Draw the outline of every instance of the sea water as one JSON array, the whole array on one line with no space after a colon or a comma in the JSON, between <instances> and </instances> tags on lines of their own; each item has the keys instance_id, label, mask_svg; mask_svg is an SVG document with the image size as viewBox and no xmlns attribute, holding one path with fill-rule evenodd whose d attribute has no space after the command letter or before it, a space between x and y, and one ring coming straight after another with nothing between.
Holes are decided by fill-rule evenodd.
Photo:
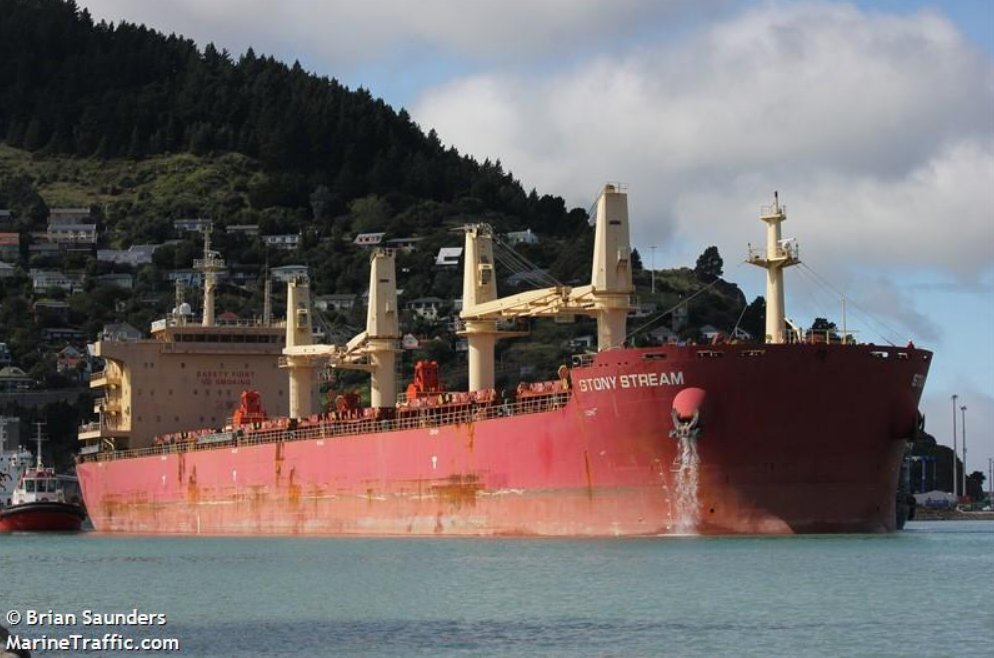
<instances>
[{"instance_id":1,"label":"sea water","mask_svg":"<svg viewBox=\"0 0 994 658\"><path fill-rule=\"evenodd\" d=\"M126 537L86 533L74 536L0 535L0 614L19 611L22 624L0 623L24 637L101 636L109 631L133 638L177 638L182 644L175 656L435 656L994 656L994 522L911 522L906 531L888 535L708 538L696 537L594 540ZM165 616L166 625L97 627L82 625L82 613L102 614L142 613ZM24 614L31 611L77 616L76 625L24 624ZM77 656L80 652L38 652L36 656ZM129 655L99 652L81 655Z\"/></svg>"}]
</instances>

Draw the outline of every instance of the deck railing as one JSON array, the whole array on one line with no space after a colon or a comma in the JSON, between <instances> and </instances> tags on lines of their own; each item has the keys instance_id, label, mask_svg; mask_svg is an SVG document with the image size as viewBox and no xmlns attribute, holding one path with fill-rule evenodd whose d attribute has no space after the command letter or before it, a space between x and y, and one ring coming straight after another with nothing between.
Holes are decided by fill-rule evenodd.
<instances>
[{"instance_id":1,"label":"deck railing","mask_svg":"<svg viewBox=\"0 0 994 658\"><path fill-rule=\"evenodd\" d=\"M451 409L444 407L424 407L392 419L323 420L317 423L299 422L296 428L285 428L247 431L240 429L234 431L231 438L223 437L224 430L179 442L129 450L104 452L78 456L80 462L106 461L178 453L295 441L349 437L367 434L402 431L414 429L430 429L558 410L565 406L571 396L567 391L545 395L531 396L510 404L464 404Z\"/></svg>"}]
</instances>

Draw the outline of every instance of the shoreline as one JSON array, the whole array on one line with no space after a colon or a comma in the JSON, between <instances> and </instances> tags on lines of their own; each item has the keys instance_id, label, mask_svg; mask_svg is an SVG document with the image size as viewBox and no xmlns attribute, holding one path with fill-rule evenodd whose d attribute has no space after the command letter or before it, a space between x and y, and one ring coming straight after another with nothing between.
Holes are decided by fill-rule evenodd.
<instances>
[{"instance_id":1,"label":"shoreline","mask_svg":"<svg viewBox=\"0 0 994 658\"><path fill-rule=\"evenodd\" d=\"M988 511L968 512L957 510L941 510L927 509L920 507L915 510L915 515L912 521L987 521L994 520L994 511Z\"/></svg>"}]
</instances>

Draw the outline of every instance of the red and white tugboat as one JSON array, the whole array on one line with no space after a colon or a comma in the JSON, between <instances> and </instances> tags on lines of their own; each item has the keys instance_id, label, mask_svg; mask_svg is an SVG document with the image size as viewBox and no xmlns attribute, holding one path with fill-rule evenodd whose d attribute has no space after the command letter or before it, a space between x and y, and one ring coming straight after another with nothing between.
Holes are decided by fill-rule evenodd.
<instances>
[{"instance_id":1,"label":"red and white tugboat","mask_svg":"<svg viewBox=\"0 0 994 658\"><path fill-rule=\"evenodd\" d=\"M35 466L24 471L13 494L11 505L0 510L0 532L20 532L79 531L86 514L83 508L77 504L66 502L63 487L54 470L43 466L41 455L41 430L39 425L37 437L38 446Z\"/></svg>"}]
</instances>

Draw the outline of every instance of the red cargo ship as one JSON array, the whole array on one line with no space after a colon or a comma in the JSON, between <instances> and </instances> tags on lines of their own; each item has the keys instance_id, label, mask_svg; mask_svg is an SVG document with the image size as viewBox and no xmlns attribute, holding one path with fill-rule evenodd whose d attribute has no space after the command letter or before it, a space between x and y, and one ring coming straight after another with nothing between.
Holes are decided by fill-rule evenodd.
<instances>
[{"instance_id":1,"label":"red cargo ship","mask_svg":"<svg viewBox=\"0 0 994 658\"><path fill-rule=\"evenodd\" d=\"M406 401L394 402L393 357L398 330L392 256L374 253L367 330L344 347L312 345L306 282L290 283L284 364L290 375L290 418L267 419L254 395L247 394L233 422L224 429L161 436L156 446L83 455L76 471L96 530L139 533L592 536L715 533L885 532L896 529L895 494L905 445L917 429L917 408L932 354L920 349L857 345L846 339L787 343L782 304L782 268L797 262L796 247L779 239L784 210L777 204L763 211L768 227L768 251L749 259L769 271L767 343L623 348L629 292L627 202L624 194L609 185L599 199L593 283L582 288L554 288L498 300L494 286L491 235L480 226L468 230L463 314L470 348L470 393L443 393L431 364L420 364ZM492 387L492 348L500 318L580 313L597 316L600 352L579 357L552 382L520 385L515 395L500 398ZM360 368L372 374L372 407L363 409L344 396L326 413L312 413L308 386L317 359L334 368Z\"/></svg>"}]
</instances>

